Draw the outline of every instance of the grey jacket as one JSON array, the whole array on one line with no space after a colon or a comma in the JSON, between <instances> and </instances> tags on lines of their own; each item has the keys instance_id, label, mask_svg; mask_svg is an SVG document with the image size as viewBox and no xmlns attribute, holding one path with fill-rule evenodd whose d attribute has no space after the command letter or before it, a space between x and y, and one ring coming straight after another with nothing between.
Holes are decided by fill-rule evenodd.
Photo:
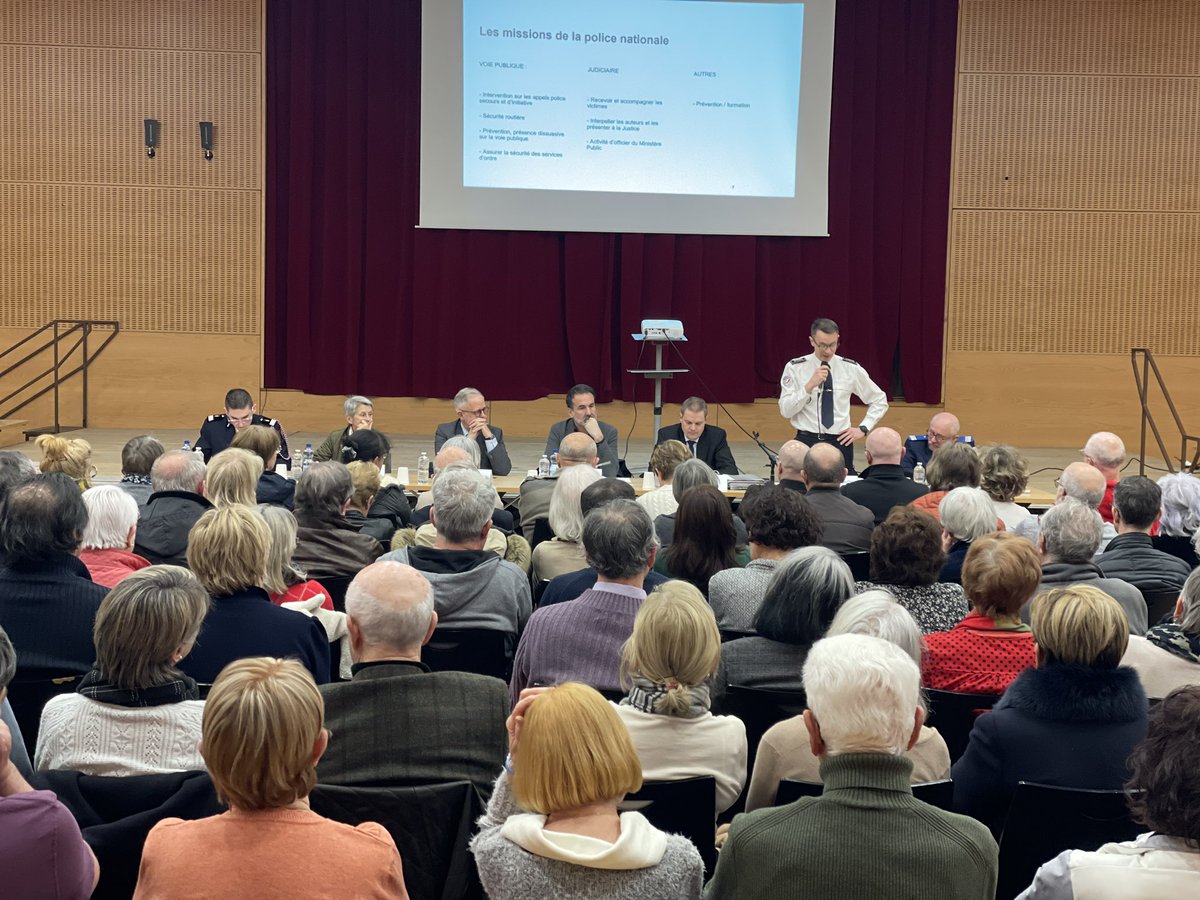
<instances>
[{"instance_id":1,"label":"grey jacket","mask_svg":"<svg viewBox=\"0 0 1200 900\"><path fill-rule=\"evenodd\" d=\"M606 478L614 478L618 476L618 433L616 427L596 419L604 439L596 445L599 459L598 468ZM547 456L557 451L563 439L568 435L576 431L574 420L569 418L553 425L548 434L545 451Z\"/></svg>"}]
</instances>

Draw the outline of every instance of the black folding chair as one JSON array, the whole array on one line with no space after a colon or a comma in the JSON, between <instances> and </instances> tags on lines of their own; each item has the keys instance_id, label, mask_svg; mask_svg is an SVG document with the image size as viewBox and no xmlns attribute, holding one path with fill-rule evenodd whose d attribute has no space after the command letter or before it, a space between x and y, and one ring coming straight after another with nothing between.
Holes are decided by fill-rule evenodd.
<instances>
[{"instance_id":1,"label":"black folding chair","mask_svg":"<svg viewBox=\"0 0 1200 900\"><path fill-rule=\"evenodd\" d=\"M540 603L542 597L550 582L550 579L540 579L534 582L532 592L532 608L537 609Z\"/></svg>"},{"instance_id":2,"label":"black folding chair","mask_svg":"<svg viewBox=\"0 0 1200 900\"><path fill-rule=\"evenodd\" d=\"M705 866L705 878L710 877L716 865L715 831L716 784L712 775L665 782L644 783L640 792L627 795L620 808L627 810L632 809L639 811L656 827L665 832L678 834L691 840L699 851Z\"/></svg>"},{"instance_id":3,"label":"black folding chair","mask_svg":"<svg viewBox=\"0 0 1200 900\"><path fill-rule=\"evenodd\" d=\"M870 552L853 553L841 554L840 557L848 566L855 581L865 581L869 580Z\"/></svg>"},{"instance_id":4,"label":"black folding chair","mask_svg":"<svg viewBox=\"0 0 1200 900\"><path fill-rule=\"evenodd\" d=\"M1010 900L1030 885L1038 868L1066 849L1095 850L1105 843L1132 840L1145 829L1133 821L1128 810L1125 792L1118 790L1089 790L1067 788L1019 781L1010 805L1000 842L997 900Z\"/></svg>"},{"instance_id":5,"label":"black folding chair","mask_svg":"<svg viewBox=\"0 0 1200 900\"><path fill-rule=\"evenodd\" d=\"M422 650L422 661L434 671L450 671L471 672L496 677L507 681L510 674L512 646L515 642L515 635L502 631L490 629L460 629L436 628L431 640Z\"/></svg>"},{"instance_id":6,"label":"black folding chair","mask_svg":"<svg viewBox=\"0 0 1200 900\"><path fill-rule=\"evenodd\" d=\"M1166 619L1173 619L1175 609L1180 594L1180 590L1154 591L1141 590L1142 595L1147 607L1147 621L1149 627L1153 627Z\"/></svg>"},{"instance_id":7,"label":"black folding chair","mask_svg":"<svg viewBox=\"0 0 1200 900\"><path fill-rule=\"evenodd\" d=\"M551 540L555 537L554 531L551 527L547 518L543 518L535 520L533 529L532 538L530 542L531 550L544 541Z\"/></svg>"},{"instance_id":8,"label":"black folding chair","mask_svg":"<svg viewBox=\"0 0 1200 900\"><path fill-rule=\"evenodd\" d=\"M969 735L979 711L990 710L999 699L999 695L960 693L931 689L926 692L929 702L928 724L937 729L947 744L952 762L957 761L964 753L969 741Z\"/></svg>"},{"instance_id":9,"label":"black folding chair","mask_svg":"<svg viewBox=\"0 0 1200 900\"><path fill-rule=\"evenodd\" d=\"M327 592L335 610L341 612L345 612L345 598L348 587L354 576L350 575L324 576L316 579Z\"/></svg>"},{"instance_id":10,"label":"black folding chair","mask_svg":"<svg viewBox=\"0 0 1200 900\"><path fill-rule=\"evenodd\" d=\"M911 785L912 791L915 798L944 810L951 810L953 801L953 782L948 779ZM823 790L823 784L784 779L779 782L774 805L781 806L807 796L820 796Z\"/></svg>"},{"instance_id":11,"label":"black folding chair","mask_svg":"<svg viewBox=\"0 0 1200 900\"><path fill-rule=\"evenodd\" d=\"M8 698L16 721L20 728L29 756L33 758L40 725L40 717L45 704L55 696L75 692L81 677L78 673L70 674L36 676L31 673L28 679L19 674L9 686Z\"/></svg>"}]
</instances>

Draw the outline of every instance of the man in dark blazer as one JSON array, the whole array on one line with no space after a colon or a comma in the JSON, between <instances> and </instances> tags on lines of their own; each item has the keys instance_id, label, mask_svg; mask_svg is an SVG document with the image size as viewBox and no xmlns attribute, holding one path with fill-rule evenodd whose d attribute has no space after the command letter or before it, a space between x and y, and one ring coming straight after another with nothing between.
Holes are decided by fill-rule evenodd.
<instances>
[{"instance_id":1,"label":"man in dark blazer","mask_svg":"<svg viewBox=\"0 0 1200 900\"><path fill-rule=\"evenodd\" d=\"M659 428L656 445L668 440L675 440L684 443L695 457L705 462L716 472L728 475L738 475L737 466L727 442L727 435L724 429L706 424L708 407L705 401L698 397L690 397L680 405L680 423Z\"/></svg>"},{"instance_id":2,"label":"man in dark blazer","mask_svg":"<svg viewBox=\"0 0 1200 900\"><path fill-rule=\"evenodd\" d=\"M434 445L435 454L439 452L446 440L455 435L464 435L475 440L480 450L479 468L492 471L495 476L506 476L511 472L512 467L501 429L489 424L490 408L481 392L474 388L468 387L459 391L453 400L457 416L455 421L438 425L435 432Z\"/></svg>"},{"instance_id":3,"label":"man in dark blazer","mask_svg":"<svg viewBox=\"0 0 1200 900\"><path fill-rule=\"evenodd\" d=\"M567 434L582 433L588 435L597 444L598 468L605 477L614 478L618 476L618 433L615 427L597 419L594 389L584 384L576 384L566 395L566 405L570 413L570 417L553 425L548 435L545 450L547 457L557 451Z\"/></svg>"},{"instance_id":4,"label":"man in dark blazer","mask_svg":"<svg viewBox=\"0 0 1200 900\"><path fill-rule=\"evenodd\" d=\"M818 443L807 452L802 476L808 490L806 496L812 508L821 518L823 525L822 545L841 555L869 552L875 523L871 510L856 503L842 494L840 486L847 473L842 452L832 444Z\"/></svg>"},{"instance_id":5,"label":"man in dark blazer","mask_svg":"<svg viewBox=\"0 0 1200 900\"><path fill-rule=\"evenodd\" d=\"M397 561L379 561L363 569L350 584L345 599L353 664L351 681L320 686L325 703L325 722L334 737L320 763L320 782L351 786L399 786L404 784L469 780L487 797L507 752L506 716L509 710L506 687L499 679L466 672L432 672L421 661L421 647L431 639L437 624L431 584L418 570Z\"/></svg>"},{"instance_id":6,"label":"man in dark blazer","mask_svg":"<svg viewBox=\"0 0 1200 900\"><path fill-rule=\"evenodd\" d=\"M900 434L891 428L876 426L866 438L866 456L868 465L859 480L842 486L843 495L872 511L877 525L883 522L893 507L906 504L928 492L928 486L915 483L905 476L901 463L904 447Z\"/></svg>"}]
</instances>

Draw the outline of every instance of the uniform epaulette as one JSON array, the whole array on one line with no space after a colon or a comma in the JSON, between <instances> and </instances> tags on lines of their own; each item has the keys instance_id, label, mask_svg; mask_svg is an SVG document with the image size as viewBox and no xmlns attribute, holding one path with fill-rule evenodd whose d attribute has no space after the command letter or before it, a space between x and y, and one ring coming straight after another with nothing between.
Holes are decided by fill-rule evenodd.
<instances>
[{"instance_id":1,"label":"uniform epaulette","mask_svg":"<svg viewBox=\"0 0 1200 900\"><path fill-rule=\"evenodd\" d=\"M840 357L843 362L862 368L861 364L854 360L843 356L844 357Z\"/></svg>"},{"instance_id":2,"label":"uniform epaulette","mask_svg":"<svg viewBox=\"0 0 1200 900\"><path fill-rule=\"evenodd\" d=\"M927 435L911 435L906 439L909 441L928 441Z\"/></svg>"},{"instance_id":3,"label":"uniform epaulette","mask_svg":"<svg viewBox=\"0 0 1200 900\"><path fill-rule=\"evenodd\" d=\"M269 419L267 423L269 427L273 427L277 425L277 420L273 419Z\"/></svg>"},{"instance_id":4,"label":"uniform epaulette","mask_svg":"<svg viewBox=\"0 0 1200 900\"><path fill-rule=\"evenodd\" d=\"M219 418L225 418L225 414L214 414L207 417L207 421L211 422L215 422Z\"/></svg>"},{"instance_id":5,"label":"uniform epaulette","mask_svg":"<svg viewBox=\"0 0 1200 900\"><path fill-rule=\"evenodd\" d=\"M807 357L807 355L795 358L789 361L788 365L793 365L802 363Z\"/></svg>"}]
</instances>

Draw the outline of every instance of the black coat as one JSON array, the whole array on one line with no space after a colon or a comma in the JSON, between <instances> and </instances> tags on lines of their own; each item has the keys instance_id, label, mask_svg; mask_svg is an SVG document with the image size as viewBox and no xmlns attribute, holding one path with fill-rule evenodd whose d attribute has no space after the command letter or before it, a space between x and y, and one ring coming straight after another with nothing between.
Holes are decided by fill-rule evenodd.
<instances>
[{"instance_id":1,"label":"black coat","mask_svg":"<svg viewBox=\"0 0 1200 900\"><path fill-rule=\"evenodd\" d=\"M206 511L213 508L211 503L201 495L182 491L161 491L151 494L139 518L134 551L154 564L169 564L187 567L186 550L190 529Z\"/></svg>"},{"instance_id":2,"label":"black coat","mask_svg":"<svg viewBox=\"0 0 1200 900\"><path fill-rule=\"evenodd\" d=\"M905 476L903 468L898 464L875 464L864 470L860 480L842 486L842 495L873 511L876 526L883 521L894 507L906 505L913 500L928 493L928 487L914 482Z\"/></svg>"},{"instance_id":3,"label":"black coat","mask_svg":"<svg viewBox=\"0 0 1200 900\"><path fill-rule=\"evenodd\" d=\"M1127 759L1133 747L1145 737L1148 702L1137 674L1132 668L1103 669L1053 663L1042 668L1026 669L1014 680L991 712L983 713L975 722L965 754L953 765L954 810L984 822L998 838L1016 785L1019 780L1082 789L1119 790L1128 778Z\"/></svg>"},{"instance_id":4,"label":"black coat","mask_svg":"<svg viewBox=\"0 0 1200 900\"><path fill-rule=\"evenodd\" d=\"M290 510L294 508L294 497L296 482L279 475L273 471L264 471L259 477L256 487L256 499L258 503L282 506Z\"/></svg>"},{"instance_id":5,"label":"black coat","mask_svg":"<svg viewBox=\"0 0 1200 900\"><path fill-rule=\"evenodd\" d=\"M1192 570L1186 562L1171 554L1155 549L1151 537L1143 533L1131 532L1115 536L1096 560L1106 577L1122 579L1145 592L1180 590Z\"/></svg>"}]
</instances>

